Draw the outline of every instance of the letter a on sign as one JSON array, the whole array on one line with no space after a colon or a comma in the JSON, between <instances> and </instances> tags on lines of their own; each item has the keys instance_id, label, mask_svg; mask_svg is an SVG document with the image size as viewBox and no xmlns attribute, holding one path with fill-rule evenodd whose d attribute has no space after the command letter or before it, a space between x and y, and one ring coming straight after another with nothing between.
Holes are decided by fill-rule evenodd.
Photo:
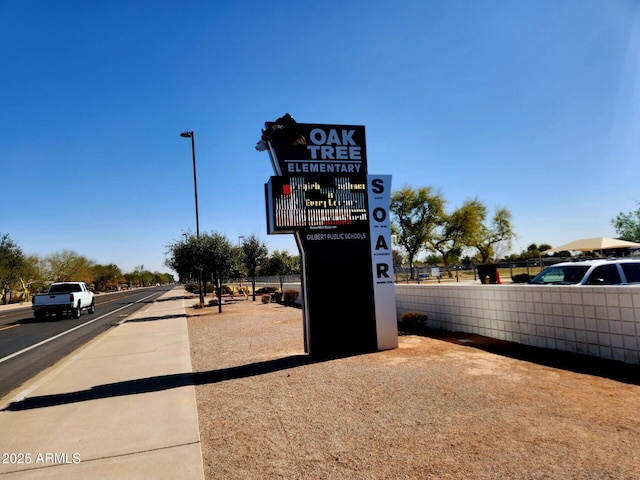
<instances>
[{"instance_id":1,"label":"letter a on sign","mask_svg":"<svg viewBox=\"0 0 640 480\"><path fill-rule=\"evenodd\" d=\"M384 235L378 235L378 237L377 241L375 245L374 251L377 251L381 249L387 250L389 249L388 245L385 240Z\"/></svg>"}]
</instances>

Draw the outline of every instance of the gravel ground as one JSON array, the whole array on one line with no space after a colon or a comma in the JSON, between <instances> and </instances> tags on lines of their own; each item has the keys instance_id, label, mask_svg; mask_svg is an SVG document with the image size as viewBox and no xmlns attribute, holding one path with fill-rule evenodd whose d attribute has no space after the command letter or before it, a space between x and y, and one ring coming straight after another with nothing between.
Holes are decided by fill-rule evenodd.
<instances>
[{"instance_id":1,"label":"gravel ground","mask_svg":"<svg viewBox=\"0 0 640 480\"><path fill-rule=\"evenodd\" d=\"M302 340L302 310L258 301L226 303L220 315L216 308L187 309L192 361L197 381L196 391L205 475L209 479L640 479L640 368L608 363L597 370L610 378L547 365L555 353L538 349L538 361L528 361L488 351L488 341L468 335L402 335L398 349L337 359L315 360L304 355ZM618 367L625 373L621 376L610 369ZM587 366L595 363L581 357Z\"/></svg>"}]
</instances>

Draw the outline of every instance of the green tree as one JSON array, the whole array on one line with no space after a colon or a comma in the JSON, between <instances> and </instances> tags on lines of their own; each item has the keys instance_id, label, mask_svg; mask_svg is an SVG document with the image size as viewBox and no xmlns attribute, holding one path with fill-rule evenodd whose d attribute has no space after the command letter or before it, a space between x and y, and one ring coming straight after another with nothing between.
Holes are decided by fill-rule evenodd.
<instances>
[{"instance_id":1,"label":"green tree","mask_svg":"<svg viewBox=\"0 0 640 480\"><path fill-rule=\"evenodd\" d=\"M254 235L252 235L247 238L244 238L241 245L242 259L243 263L246 268L252 283L252 298L254 302L256 300L255 293L255 282L258 270L268 257L268 250L265 244L259 241L259 239Z\"/></svg>"},{"instance_id":2,"label":"green tree","mask_svg":"<svg viewBox=\"0 0 640 480\"><path fill-rule=\"evenodd\" d=\"M551 254L545 252L548 250L553 249L551 245L543 243L543 244L538 245L538 249L542 258L554 257L557 258L563 258L572 257L572 253L568 250L560 251L555 251Z\"/></svg>"},{"instance_id":3,"label":"green tree","mask_svg":"<svg viewBox=\"0 0 640 480\"><path fill-rule=\"evenodd\" d=\"M173 276L169 273L152 272L144 268L144 265L137 265L133 272L125 274L112 282L115 284L124 283L125 282L132 286L153 286L157 284L164 284L174 282Z\"/></svg>"},{"instance_id":4,"label":"green tree","mask_svg":"<svg viewBox=\"0 0 640 480\"><path fill-rule=\"evenodd\" d=\"M406 186L401 189L392 193L390 203L390 208L392 216L392 229L397 238L397 242L406 253L410 269L410 279L415 278L414 263L420 251L428 242L436 226L442 222L445 201L441 193L434 192L431 187L424 187L416 189Z\"/></svg>"},{"instance_id":5,"label":"green tree","mask_svg":"<svg viewBox=\"0 0 640 480\"><path fill-rule=\"evenodd\" d=\"M172 274L165 272L166 273L161 273L157 271L152 272L153 280L153 284L159 284L164 285L169 284L174 282L174 279Z\"/></svg>"},{"instance_id":6,"label":"green tree","mask_svg":"<svg viewBox=\"0 0 640 480\"><path fill-rule=\"evenodd\" d=\"M142 279L140 275L135 271L124 274L125 282L131 287L138 287L142 286Z\"/></svg>"},{"instance_id":7,"label":"green tree","mask_svg":"<svg viewBox=\"0 0 640 480\"><path fill-rule=\"evenodd\" d=\"M185 236L183 239L172 244L168 245L165 260L165 265L173 270L177 273L180 280L185 282L190 279L197 278L197 264L195 242L191 239L196 237Z\"/></svg>"},{"instance_id":8,"label":"green tree","mask_svg":"<svg viewBox=\"0 0 640 480\"><path fill-rule=\"evenodd\" d=\"M399 251L393 248L392 252L393 264L394 268L397 268L402 266L404 262L404 258L403 254Z\"/></svg>"},{"instance_id":9,"label":"green tree","mask_svg":"<svg viewBox=\"0 0 640 480\"><path fill-rule=\"evenodd\" d=\"M538 245L538 249L540 252L544 252L551 249L553 247L550 245L545 243ZM571 255L566 255L569 256Z\"/></svg>"},{"instance_id":10,"label":"green tree","mask_svg":"<svg viewBox=\"0 0 640 480\"><path fill-rule=\"evenodd\" d=\"M187 235L181 240L169 245L166 254L165 265L177 272L181 279L203 278L206 286L207 279L212 278L217 288L219 309L221 313L221 288L223 279L232 274L237 267L237 257L230 242L224 235L216 233L198 235ZM203 296L206 288L200 290L200 304L204 303Z\"/></svg>"},{"instance_id":11,"label":"green tree","mask_svg":"<svg viewBox=\"0 0 640 480\"><path fill-rule=\"evenodd\" d=\"M480 227L479 235L475 244L480 256L480 263L487 263L496 253L496 248L499 243L506 243L507 250L511 248L511 242L515 237L512 224L512 214L505 208L499 208L496 211L489 225L483 223Z\"/></svg>"},{"instance_id":12,"label":"green tree","mask_svg":"<svg viewBox=\"0 0 640 480\"><path fill-rule=\"evenodd\" d=\"M262 276L274 276L298 274L301 269L299 256L293 256L286 251L281 251L275 250L265 261L260 272Z\"/></svg>"},{"instance_id":13,"label":"green tree","mask_svg":"<svg viewBox=\"0 0 640 480\"><path fill-rule=\"evenodd\" d=\"M29 301L33 289L37 291L44 286L43 282L42 267L42 260L36 255L26 256L23 268L20 274L20 287L25 301Z\"/></svg>"},{"instance_id":14,"label":"green tree","mask_svg":"<svg viewBox=\"0 0 640 480\"><path fill-rule=\"evenodd\" d=\"M452 263L458 260L465 248L475 246L479 241L484 220L486 216L486 208L478 199L466 200L463 205L450 214L444 214L434 233L427 240L428 249L437 252L441 255L444 267L449 277L453 276L450 267Z\"/></svg>"},{"instance_id":15,"label":"green tree","mask_svg":"<svg viewBox=\"0 0 640 480\"><path fill-rule=\"evenodd\" d=\"M425 257L425 264L430 265L438 265L442 263L442 255L430 254Z\"/></svg>"},{"instance_id":16,"label":"green tree","mask_svg":"<svg viewBox=\"0 0 640 480\"><path fill-rule=\"evenodd\" d=\"M640 203L638 203L639 208L634 211L626 213L621 212L610 222L615 229L620 239L633 242L640 242Z\"/></svg>"},{"instance_id":17,"label":"green tree","mask_svg":"<svg viewBox=\"0 0 640 480\"><path fill-rule=\"evenodd\" d=\"M93 276L92 269L94 265L93 261L70 250L64 250L61 252L57 252L45 257L46 273L47 280L52 281L81 281L88 284L93 282Z\"/></svg>"},{"instance_id":18,"label":"green tree","mask_svg":"<svg viewBox=\"0 0 640 480\"><path fill-rule=\"evenodd\" d=\"M567 251L554 252L553 255L543 253L553 247L549 244L543 243L539 245L534 243L532 243L524 250L518 254L514 253L506 257L505 260L510 261L525 261L534 259L538 259L546 257L570 257L571 253Z\"/></svg>"},{"instance_id":19,"label":"green tree","mask_svg":"<svg viewBox=\"0 0 640 480\"><path fill-rule=\"evenodd\" d=\"M149 270L145 269L143 265L139 265L140 269L136 272L139 276L141 280L142 286L152 286L158 283L156 279L156 275Z\"/></svg>"},{"instance_id":20,"label":"green tree","mask_svg":"<svg viewBox=\"0 0 640 480\"><path fill-rule=\"evenodd\" d=\"M10 238L8 234L0 235L0 286L1 300L2 304L6 304L8 300L7 296L12 287L17 284L25 266L25 257L20 247Z\"/></svg>"},{"instance_id":21,"label":"green tree","mask_svg":"<svg viewBox=\"0 0 640 480\"><path fill-rule=\"evenodd\" d=\"M180 280L185 281L196 279L202 280L204 265L204 243L200 241L200 237L193 235L184 235L181 240L169 245L166 254L165 265L177 272ZM204 305L203 288L199 291L200 304Z\"/></svg>"},{"instance_id":22,"label":"green tree","mask_svg":"<svg viewBox=\"0 0 640 480\"><path fill-rule=\"evenodd\" d=\"M123 275L119 267L114 264L110 264L106 265L93 265L93 273L96 290L101 291L109 290L109 289L117 287Z\"/></svg>"},{"instance_id":23,"label":"green tree","mask_svg":"<svg viewBox=\"0 0 640 480\"><path fill-rule=\"evenodd\" d=\"M214 282L218 297L218 311L222 312L222 302L221 300L223 280L231 275L237 268L237 256L229 239L220 233L212 232L214 233L201 235L198 240L202 242L201 253L203 256L203 274L204 278L211 278Z\"/></svg>"}]
</instances>

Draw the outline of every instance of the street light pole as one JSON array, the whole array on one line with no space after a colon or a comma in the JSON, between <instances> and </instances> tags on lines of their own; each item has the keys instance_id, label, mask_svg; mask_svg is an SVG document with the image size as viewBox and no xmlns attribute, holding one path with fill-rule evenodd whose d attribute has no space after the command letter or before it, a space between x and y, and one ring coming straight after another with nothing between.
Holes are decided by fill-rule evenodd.
<instances>
[{"instance_id":1,"label":"street light pole","mask_svg":"<svg viewBox=\"0 0 640 480\"><path fill-rule=\"evenodd\" d=\"M196 166L195 145L194 140L195 136L193 131L188 131L180 134L181 137L186 138L191 138L193 167L194 183L195 208L196 222L196 235L199 236L199 228L198 205L197 182Z\"/></svg>"},{"instance_id":2,"label":"street light pole","mask_svg":"<svg viewBox=\"0 0 640 480\"><path fill-rule=\"evenodd\" d=\"M197 183L196 167L195 144L195 136L193 131L181 132L180 136L184 138L191 138L192 153L194 184L195 207L196 227L196 235L199 239L199 223L198 206ZM202 271L200 268L199 273L199 290L200 294L199 297L201 306L205 305L204 304L204 298L202 280Z\"/></svg>"}]
</instances>

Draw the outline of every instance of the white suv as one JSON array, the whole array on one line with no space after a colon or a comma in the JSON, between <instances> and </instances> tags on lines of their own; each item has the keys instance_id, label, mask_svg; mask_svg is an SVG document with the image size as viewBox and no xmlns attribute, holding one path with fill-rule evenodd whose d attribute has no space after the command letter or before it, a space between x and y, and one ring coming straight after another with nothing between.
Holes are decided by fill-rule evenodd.
<instances>
[{"instance_id":1,"label":"white suv","mask_svg":"<svg viewBox=\"0 0 640 480\"><path fill-rule=\"evenodd\" d=\"M625 259L601 260L593 260L558 263L547 268L533 278L529 283L539 285L549 284L558 285L590 285L594 286L603 285L640 285L640 259L624 258Z\"/></svg>"}]
</instances>

